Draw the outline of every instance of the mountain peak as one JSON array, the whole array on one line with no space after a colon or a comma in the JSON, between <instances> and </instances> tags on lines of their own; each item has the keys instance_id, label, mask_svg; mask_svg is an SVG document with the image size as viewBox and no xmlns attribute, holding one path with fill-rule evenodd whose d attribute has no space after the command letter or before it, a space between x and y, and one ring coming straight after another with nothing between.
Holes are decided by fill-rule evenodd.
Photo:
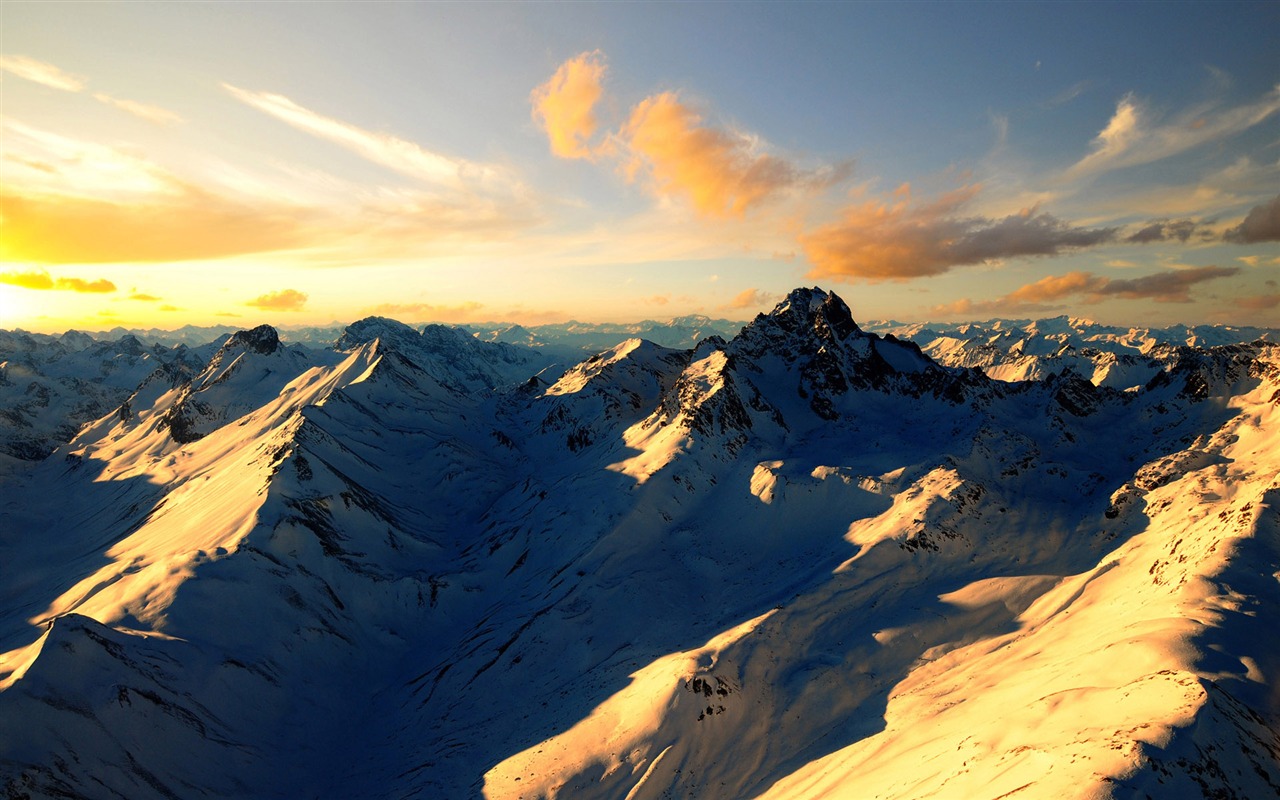
<instances>
[{"instance_id":1,"label":"mountain peak","mask_svg":"<svg viewBox=\"0 0 1280 800\"><path fill-rule=\"evenodd\" d=\"M62 334L59 338L60 343L70 351L75 352L83 350L96 344L96 340L85 333L74 329L71 329Z\"/></svg>"},{"instance_id":2,"label":"mountain peak","mask_svg":"<svg viewBox=\"0 0 1280 800\"><path fill-rule=\"evenodd\" d=\"M467 344L474 340L473 334L467 328L436 323L432 323L423 327L419 334L424 343L440 346L458 346Z\"/></svg>"},{"instance_id":3,"label":"mountain peak","mask_svg":"<svg viewBox=\"0 0 1280 800\"><path fill-rule=\"evenodd\" d=\"M241 330L232 334L223 345L223 349L229 349L242 346L245 350L265 355L273 353L279 348L280 342L278 332L272 326L264 324L249 330Z\"/></svg>"},{"instance_id":4,"label":"mountain peak","mask_svg":"<svg viewBox=\"0 0 1280 800\"><path fill-rule=\"evenodd\" d=\"M854 321L849 308L838 295L814 288L796 288L768 314L760 314L742 332L749 340L770 330L788 336L816 334L820 340L842 342L852 336L861 334L861 330Z\"/></svg>"},{"instance_id":5,"label":"mountain peak","mask_svg":"<svg viewBox=\"0 0 1280 800\"><path fill-rule=\"evenodd\" d=\"M120 337L117 343L117 348L121 353L132 356L140 356L145 352L145 348L139 340L131 334L127 333Z\"/></svg>"},{"instance_id":6,"label":"mountain peak","mask_svg":"<svg viewBox=\"0 0 1280 800\"><path fill-rule=\"evenodd\" d=\"M419 333L411 326L390 318L375 316L370 316L354 322L347 326L334 344L334 349L341 351L350 350L377 339L381 339L384 343L397 342L416 342L419 338Z\"/></svg>"},{"instance_id":7,"label":"mountain peak","mask_svg":"<svg viewBox=\"0 0 1280 800\"><path fill-rule=\"evenodd\" d=\"M798 287L789 292L785 299L775 307L774 314L784 307L788 308L795 306L807 307L812 310L826 302L832 295L817 286L810 288Z\"/></svg>"}]
</instances>

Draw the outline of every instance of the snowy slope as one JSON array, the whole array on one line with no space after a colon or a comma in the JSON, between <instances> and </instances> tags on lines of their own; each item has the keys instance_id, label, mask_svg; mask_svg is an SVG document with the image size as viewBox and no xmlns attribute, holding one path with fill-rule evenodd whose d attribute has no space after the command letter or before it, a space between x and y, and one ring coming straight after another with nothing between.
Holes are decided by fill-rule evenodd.
<instances>
[{"instance_id":1,"label":"snowy slope","mask_svg":"<svg viewBox=\"0 0 1280 800\"><path fill-rule=\"evenodd\" d=\"M148 385L33 469L6 481L0 527L0 781L11 796L744 798L1269 797L1280 787L1279 644L1271 631L1280 601L1280 346L1264 343L1170 350L1150 379L1128 392L1081 374L1007 383L965 367L940 365L914 344L860 329L838 296L801 288L730 340L711 335L687 350L628 340L567 369L447 329L420 331L376 318L351 325L330 352L285 347L270 328L234 334L186 382Z\"/></svg>"}]
</instances>

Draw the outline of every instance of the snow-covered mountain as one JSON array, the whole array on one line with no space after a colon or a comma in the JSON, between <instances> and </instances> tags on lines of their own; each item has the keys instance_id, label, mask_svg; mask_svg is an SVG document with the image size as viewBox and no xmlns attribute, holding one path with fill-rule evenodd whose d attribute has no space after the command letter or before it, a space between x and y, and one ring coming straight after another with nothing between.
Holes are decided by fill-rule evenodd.
<instances>
[{"instance_id":1,"label":"snow-covered mountain","mask_svg":"<svg viewBox=\"0 0 1280 800\"><path fill-rule=\"evenodd\" d=\"M638 338L669 348L689 349L708 336L732 337L743 327L743 322L711 318L701 315L689 315L662 321L646 320L630 324L569 322L526 326L489 323L468 325L481 340L521 345L546 351L560 358L567 357L575 361L585 356L609 349L629 339Z\"/></svg>"},{"instance_id":2,"label":"snow-covered mountain","mask_svg":"<svg viewBox=\"0 0 1280 800\"><path fill-rule=\"evenodd\" d=\"M929 344L862 330L838 296L801 288L734 336L710 335L688 348L628 339L574 365L555 365L541 351L373 318L350 325L329 351L284 345L270 327L234 333L180 381L150 381L51 455L0 485L0 781L9 796L242 797L732 798L1269 797L1280 791L1280 640L1273 634L1280 598L1280 347L1267 341L1169 349L1146 379L1118 389L1079 368L1012 383L929 357Z\"/></svg>"},{"instance_id":3,"label":"snow-covered mountain","mask_svg":"<svg viewBox=\"0 0 1280 800\"><path fill-rule=\"evenodd\" d=\"M72 437L82 425L116 409L144 381L172 386L198 370L221 341L195 348L146 346L129 334L113 340L100 341L74 329L59 336L0 330L0 474L26 466L23 462L41 459Z\"/></svg>"},{"instance_id":4,"label":"snow-covered mountain","mask_svg":"<svg viewBox=\"0 0 1280 800\"><path fill-rule=\"evenodd\" d=\"M642 338L664 346L687 349L709 335L733 336L743 326L744 322L710 318L703 315L687 315L662 321L648 320L632 323L588 323L576 321L525 326L508 322L479 322L460 327L485 341L521 345L561 355L570 354L575 360L614 346L630 338ZM187 325L176 329L118 327L86 334L99 341L113 341L130 336L149 346L159 345L168 348L183 344L192 347L229 335L239 329L233 326L199 326ZM287 343L314 346L327 346L344 333L344 325L333 323L329 325L309 326L297 325L279 329L277 334Z\"/></svg>"},{"instance_id":5,"label":"snow-covered mountain","mask_svg":"<svg viewBox=\"0 0 1280 800\"><path fill-rule=\"evenodd\" d=\"M1123 389L1141 386L1177 361L1186 348L1202 348L1257 341L1280 342L1280 328L1175 325L1165 328L1124 328L1103 325L1087 320L1063 316L1036 320L993 320L982 323L944 324L905 324L892 321L869 322L867 330L914 341L934 360L943 365L981 368L992 378L1005 381L1039 380L1053 373L1073 372L1100 386Z\"/></svg>"}]
</instances>

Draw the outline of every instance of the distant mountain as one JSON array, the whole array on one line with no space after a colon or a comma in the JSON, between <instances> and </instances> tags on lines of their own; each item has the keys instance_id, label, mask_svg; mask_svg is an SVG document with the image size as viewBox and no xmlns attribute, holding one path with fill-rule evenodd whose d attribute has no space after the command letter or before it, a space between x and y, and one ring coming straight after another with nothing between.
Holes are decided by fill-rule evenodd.
<instances>
[{"instance_id":1,"label":"distant mountain","mask_svg":"<svg viewBox=\"0 0 1280 800\"><path fill-rule=\"evenodd\" d=\"M689 314L664 321L645 320L635 323L584 323L575 321L526 327L505 322L483 322L454 327L473 332L476 337L484 341L523 345L556 352L556 359L567 353L577 359L584 355L605 350L629 338L643 338L668 347L689 347L709 335L733 336L744 323ZM181 344L193 347L230 334L239 329L234 326L186 326L174 329L118 327L88 334L97 340L111 341L130 335L147 345L171 347ZM325 326L290 326L277 329L282 340L312 346L328 346L343 334L345 326L335 323Z\"/></svg>"},{"instance_id":2,"label":"distant mountain","mask_svg":"<svg viewBox=\"0 0 1280 800\"><path fill-rule=\"evenodd\" d=\"M59 336L0 330L0 474L22 467L23 462L41 459L75 435L80 426L109 413L122 404L145 381L173 385L189 376L206 361L216 342L198 348L147 346L128 333L115 340L99 341L74 329Z\"/></svg>"},{"instance_id":3,"label":"distant mountain","mask_svg":"<svg viewBox=\"0 0 1280 800\"><path fill-rule=\"evenodd\" d=\"M184 371L145 375L130 395L45 458L0 478L0 782L8 797L423 797L724 798L1273 797L1280 783L1279 638L1280 592L1280 344L1259 340L1206 347L1169 342L1117 357L1151 359L1151 378L1114 389L1089 355L1030 380L997 380L986 366L939 363L921 341L859 325L836 294L801 288L739 330L675 348L634 336L566 365L542 347L487 341L457 329L371 318L348 325L327 349L289 343L272 327L233 332ZM1017 329L1023 357L1062 358L1074 325ZM38 353L58 342L33 339L8 346ZM976 359L984 350L958 345L945 352ZM990 353L1012 359L1002 339Z\"/></svg>"},{"instance_id":4,"label":"distant mountain","mask_svg":"<svg viewBox=\"0 0 1280 800\"><path fill-rule=\"evenodd\" d=\"M1202 348L1257 341L1280 342L1280 328L1175 325L1164 328L1122 328L1064 316L1037 320L993 320L981 323L945 324L907 324L887 320L868 324L868 330L913 340L932 358L944 365L982 368L990 377L1006 381L1039 380L1051 374L1070 372L1084 377L1095 384L1121 389L1140 387L1176 360L1181 348Z\"/></svg>"},{"instance_id":5,"label":"distant mountain","mask_svg":"<svg viewBox=\"0 0 1280 800\"><path fill-rule=\"evenodd\" d=\"M607 350L630 338L640 338L665 347L689 349L708 336L732 337L742 328L744 323L692 314L662 322L649 320L628 324L572 322L527 326L481 323L466 326L481 340L523 345L547 350L559 358L580 359L583 355Z\"/></svg>"}]
</instances>

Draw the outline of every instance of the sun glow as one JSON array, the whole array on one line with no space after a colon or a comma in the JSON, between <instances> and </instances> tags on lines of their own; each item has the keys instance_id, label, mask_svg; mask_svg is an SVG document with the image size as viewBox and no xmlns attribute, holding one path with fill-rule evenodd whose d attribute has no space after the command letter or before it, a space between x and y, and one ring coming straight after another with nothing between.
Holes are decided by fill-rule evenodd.
<instances>
[{"instance_id":1,"label":"sun glow","mask_svg":"<svg viewBox=\"0 0 1280 800\"><path fill-rule=\"evenodd\" d=\"M5 286L0 286L0 328L9 328L16 327L26 315L27 310L16 290Z\"/></svg>"}]
</instances>

